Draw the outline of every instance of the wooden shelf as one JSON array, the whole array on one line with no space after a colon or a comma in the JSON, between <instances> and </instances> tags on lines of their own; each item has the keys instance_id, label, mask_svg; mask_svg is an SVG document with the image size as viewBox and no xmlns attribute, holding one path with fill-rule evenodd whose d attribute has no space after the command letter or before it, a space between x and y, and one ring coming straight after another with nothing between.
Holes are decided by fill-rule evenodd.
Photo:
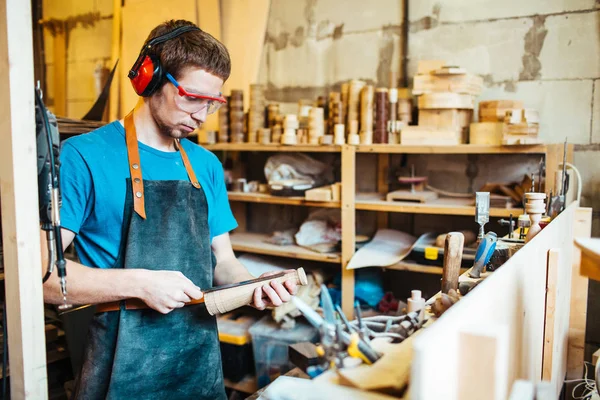
<instances>
[{"instance_id":1,"label":"wooden shelf","mask_svg":"<svg viewBox=\"0 0 600 400\"><path fill-rule=\"evenodd\" d=\"M267 145L250 143L219 143L215 144L206 144L201 146L211 151L254 151L277 152L341 152L341 146L333 145L294 145L290 146L274 144Z\"/></svg>"},{"instance_id":2,"label":"wooden shelf","mask_svg":"<svg viewBox=\"0 0 600 400\"><path fill-rule=\"evenodd\" d=\"M254 203L275 204L281 204L316 207L335 208L340 208L340 202L307 201L304 197L283 197L260 193L229 192L228 195L230 201L250 202Z\"/></svg>"},{"instance_id":3,"label":"wooden shelf","mask_svg":"<svg viewBox=\"0 0 600 400\"><path fill-rule=\"evenodd\" d=\"M356 146L356 152L361 153L384 153L392 154L396 153L405 154L520 154L545 154L547 150L546 145L523 145L503 146L462 144L464 145L431 146L395 145L375 144L373 145L362 145ZM256 151L279 152L341 152L342 146L337 145L293 145L289 146L274 144L265 145L250 143L219 143L215 144L207 144L202 146L211 151Z\"/></svg>"},{"instance_id":4,"label":"wooden shelf","mask_svg":"<svg viewBox=\"0 0 600 400\"><path fill-rule=\"evenodd\" d=\"M443 272L443 267L434 266L419 264L415 262L406 261L402 261L398 263L384 268L392 270L404 271L408 271L412 272L432 274L437 274L441 275ZM461 269L461 273L465 272L469 269Z\"/></svg>"},{"instance_id":5,"label":"wooden shelf","mask_svg":"<svg viewBox=\"0 0 600 400\"><path fill-rule=\"evenodd\" d=\"M244 232L237 232L230 235L233 248L235 251L239 251L252 253L285 257L299 259L309 260L332 263L341 263L341 256L337 253L318 253L302 247L294 245L281 246L268 243L264 241L270 235Z\"/></svg>"},{"instance_id":6,"label":"wooden shelf","mask_svg":"<svg viewBox=\"0 0 600 400\"><path fill-rule=\"evenodd\" d=\"M519 145L509 146L479 145L465 144L461 145L435 146L392 145L378 144L372 145L359 145L356 149L356 153L386 153L391 154L395 153L408 154L503 154L516 154L520 153L529 154L545 154L547 149L545 145Z\"/></svg>"},{"instance_id":7,"label":"wooden shelf","mask_svg":"<svg viewBox=\"0 0 600 400\"><path fill-rule=\"evenodd\" d=\"M243 378L238 382L234 382L224 377L224 386L227 388L242 392L244 393L251 394L257 391L258 389L255 377L251 375L247 375L247 376Z\"/></svg>"},{"instance_id":8,"label":"wooden shelf","mask_svg":"<svg viewBox=\"0 0 600 400\"><path fill-rule=\"evenodd\" d=\"M357 194L355 208L358 210L364 210L388 212L446 215L454 215L475 216L475 206L470 204L474 201L470 199L452 198L440 198L426 203L404 202L397 201L391 202L383 200L384 195L373 193L365 193L361 194ZM511 209L495 208L490 208L490 217L508 217L511 215L516 216L520 213L520 209L516 208Z\"/></svg>"}]
</instances>

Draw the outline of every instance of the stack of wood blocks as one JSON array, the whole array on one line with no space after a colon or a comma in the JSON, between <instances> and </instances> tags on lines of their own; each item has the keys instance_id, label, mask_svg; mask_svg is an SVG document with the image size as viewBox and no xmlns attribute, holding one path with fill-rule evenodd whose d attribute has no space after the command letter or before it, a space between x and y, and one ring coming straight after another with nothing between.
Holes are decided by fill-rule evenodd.
<instances>
[{"instance_id":1,"label":"stack of wood blocks","mask_svg":"<svg viewBox=\"0 0 600 400\"><path fill-rule=\"evenodd\" d=\"M229 108L230 98L227 98L227 102L221 105L218 111L218 121L219 123L218 140L219 143L225 143L229 142Z\"/></svg>"},{"instance_id":2,"label":"stack of wood blocks","mask_svg":"<svg viewBox=\"0 0 600 400\"><path fill-rule=\"evenodd\" d=\"M539 115L536 110L523 108L523 102L510 100L493 100L479 102L479 123L471 123L470 143L475 144L498 145L531 144L536 144L540 143L538 138L539 126Z\"/></svg>"},{"instance_id":3,"label":"stack of wood blocks","mask_svg":"<svg viewBox=\"0 0 600 400\"><path fill-rule=\"evenodd\" d=\"M248 143L256 143L259 129L264 128L265 120L265 107L266 103L264 91L265 89L264 85L254 84L250 86L250 101L248 115Z\"/></svg>"},{"instance_id":4,"label":"stack of wood blocks","mask_svg":"<svg viewBox=\"0 0 600 400\"><path fill-rule=\"evenodd\" d=\"M413 94L418 95L419 117L419 125L404 127L401 132L401 144L412 145L456 145L468 142L468 129L472 118L474 106L474 97L481 93L483 86L483 79L479 76L467 73L463 68L447 66L441 61L424 61L419 63L417 74L414 78Z\"/></svg>"},{"instance_id":5,"label":"stack of wood blocks","mask_svg":"<svg viewBox=\"0 0 600 400\"><path fill-rule=\"evenodd\" d=\"M313 189L310 189L305 192L305 196L306 200L313 201L341 201L341 183L338 182L333 184Z\"/></svg>"},{"instance_id":6,"label":"stack of wood blocks","mask_svg":"<svg viewBox=\"0 0 600 400\"><path fill-rule=\"evenodd\" d=\"M232 90L230 99L229 108L229 121L230 139L232 143L240 143L244 142L244 121L243 90Z\"/></svg>"}]
</instances>

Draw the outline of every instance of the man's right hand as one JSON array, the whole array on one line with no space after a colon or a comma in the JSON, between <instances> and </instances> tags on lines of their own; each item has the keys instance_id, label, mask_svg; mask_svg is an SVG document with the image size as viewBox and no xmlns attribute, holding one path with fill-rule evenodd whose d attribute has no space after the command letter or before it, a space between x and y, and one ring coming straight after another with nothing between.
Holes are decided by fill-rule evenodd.
<instances>
[{"instance_id":1,"label":"man's right hand","mask_svg":"<svg viewBox=\"0 0 600 400\"><path fill-rule=\"evenodd\" d=\"M161 313L166 314L177 308L181 308L187 303L193 300L200 300L203 296L201 289L179 271L165 271L139 270L140 274L140 285L141 291L139 298L145 302L149 307Z\"/></svg>"}]
</instances>

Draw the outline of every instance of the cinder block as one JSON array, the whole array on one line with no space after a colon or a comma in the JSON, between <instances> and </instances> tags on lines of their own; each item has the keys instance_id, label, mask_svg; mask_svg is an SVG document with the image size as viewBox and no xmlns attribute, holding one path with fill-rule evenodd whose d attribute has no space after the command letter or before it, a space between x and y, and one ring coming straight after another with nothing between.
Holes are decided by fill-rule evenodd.
<instances>
[{"instance_id":1,"label":"cinder block","mask_svg":"<svg viewBox=\"0 0 600 400\"><path fill-rule=\"evenodd\" d=\"M342 33L379 29L384 26L392 25L399 27L402 21L402 3L396 0L379 0L373 5L368 5L363 0L327 1L315 1L304 0L300 1L272 1L268 25L268 32L285 32L293 36L297 28L302 27L304 34L314 37L318 34L322 36L333 33L333 27L341 27Z\"/></svg>"},{"instance_id":2,"label":"cinder block","mask_svg":"<svg viewBox=\"0 0 600 400\"><path fill-rule=\"evenodd\" d=\"M409 76L413 76L416 71L416 65L419 60L446 60L449 65L457 65L463 67L470 73L488 76L494 81L516 80L519 76L522 66L522 59L526 33L533 24L531 19L521 19L467 24L445 25L433 29L410 33L409 46L410 61L409 66Z\"/></svg>"},{"instance_id":3,"label":"cinder block","mask_svg":"<svg viewBox=\"0 0 600 400\"><path fill-rule=\"evenodd\" d=\"M567 136L569 143L582 144L588 144L590 140L590 128L592 115L591 108L593 80L583 80L581 81L539 81L515 82L515 92L506 92L504 87L496 86L484 90L478 100L493 100L510 99L523 101L526 108L532 108L538 110L540 118L540 125L539 138L546 143L562 143Z\"/></svg>"},{"instance_id":4,"label":"cinder block","mask_svg":"<svg viewBox=\"0 0 600 400\"><path fill-rule=\"evenodd\" d=\"M598 160L600 157L600 151L591 150L587 151L574 151L574 164L579 171L582 177L582 194L581 205L587 207L592 207L595 211L600 209L600 170L598 167Z\"/></svg>"},{"instance_id":5,"label":"cinder block","mask_svg":"<svg viewBox=\"0 0 600 400\"><path fill-rule=\"evenodd\" d=\"M596 78L600 77L600 37L598 33L598 26L600 26L600 10L592 13L551 16L547 17L544 25L548 32L545 39L539 58L542 67L541 74L543 79Z\"/></svg>"},{"instance_id":6,"label":"cinder block","mask_svg":"<svg viewBox=\"0 0 600 400\"><path fill-rule=\"evenodd\" d=\"M594 83L594 94L593 103L592 126L592 132L591 143L600 143L600 83L597 79Z\"/></svg>"},{"instance_id":7,"label":"cinder block","mask_svg":"<svg viewBox=\"0 0 600 400\"><path fill-rule=\"evenodd\" d=\"M410 3L410 21L413 22L436 14L434 10L439 9L439 16L442 21L460 22L537 15L582 10L594 9L595 0L572 0L568 1L560 0L527 1L519 0L508 0L504 1L490 0L420 0Z\"/></svg>"},{"instance_id":8,"label":"cinder block","mask_svg":"<svg viewBox=\"0 0 600 400\"><path fill-rule=\"evenodd\" d=\"M268 73L268 81L278 87L319 87L351 79L378 80L378 69L380 62L387 66L382 70L387 79L390 70L380 56L380 48L390 49L389 57L391 68L398 68L400 45L399 37L392 35L386 35L379 31L344 36L336 40L323 40L307 39L301 47L288 46L281 50L276 50L274 44L269 44L266 48L268 55L270 66Z\"/></svg>"}]
</instances>

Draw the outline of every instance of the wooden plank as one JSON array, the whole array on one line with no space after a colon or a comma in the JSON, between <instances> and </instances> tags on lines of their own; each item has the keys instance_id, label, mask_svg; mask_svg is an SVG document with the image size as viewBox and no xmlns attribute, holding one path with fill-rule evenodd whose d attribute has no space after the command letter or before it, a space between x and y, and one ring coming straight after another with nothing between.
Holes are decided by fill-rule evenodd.
<instances>
[{"instance_id":1,"label":"wooden plank","mask_svg":"<svg viewBox=\"0 0 600 400\"><path fill-rule=\"evenodd\" d=\"M575 240L575 244L581 251L581 258L580 271L581 275L586 276L592 279L600 281L600 238L580 238Z\"/></svg>"},{"instance_id":2,"label":"wooden plank","mask_svg":"<svg viewBox=\"0 0 600 400\"><path fill-rule=\"evenodd\" d=\"M399 202L390 202L381 199L384 195L373 193L361 193L356 196L356 209L385 212L392 212L418 214L453 215L461 215L470 216L475 214L475 208L472 199L450 198L440 198L423 203ZM519 209L490 208L490 217L508 217L512 214L515 215L519 212Z\"/></svg>"},{"instance_id":3,"label":"wooden plank","mask_svg":"<svg viewBox=\"0 0 600 400\"><path fill-rule=\"evenodd\" d=\"M3 241L8 332L9 360L11 371L11 397L17 399L48 399L44 329L43 295L41 277L41 252L39 238L39 220L37 188L35 117L34 110L34 83L31 2L17 0L0 0L0 85L2 89L0 97L0 186Z\"/></svg>"},{"instance_id":4,"label":"wooden plank","mask_svg":"<svg viewBox=\"0 0 600 400\"><path fill-rule=\"evenodd\" d=\"M545 311L544 338L542 368L542 380L552 381L552 360L554 348L555 322L555 318L557 295L557 284L559 263L560 249L549 249L548 254L546 282L546 298Z\"/></svg>"},{"instance_id":5,"label":"wooden plank","mask_svg":"<svg viewBox=\"0 0 600 400\"><path fill-rule=\"evenodd\" d=\"M265 242L269 235L263 234L243 232L237 232L230 235L233 249L236 251L248 252L256 254L272 255L307 260L311 260L332 263L340 263L341 259L339 253L320 253L295 245L289 245L281 246L272 244Z\"/></svg>"},{"instance_id":6,"label":"wooden plank","mask_svg":"<svg viewBox=\"0 0 600 400\"><path fill-rule=\"evenodd\" d=\"M197 12L197 22L199 27L210 34L215 38L220 41L222 40L221 9L220 0L196 0ZM207 116L206 119L202 126L202 130L218 130L218 112Z\"/></svg>"},{"instance_id":7,"label":"wooden plank","mask_svg":"<svg viewBox=\"0 0 600 400\"><path fill-rule=\"evenodd\" d=\"M415 272L419 273L436 274L441 275L443 272L443 268L435 266L418 264L419 263L402 261L400 262L384 268L392 270L403 271ZM463 268L459 271L462 273L466 272L469 269Z\"/></svg>"},{"instance_id":8,"label":"wooden plank","mask_svg":"<svg viewBox=\"0 0 600 400\"><path fill-rule=\"evenodd\" d=\"M119 60L111 85L111 88L109 98L109 121L113 121L121 118L120 109L120 98L121 86L123 83L121 80L121 71L125 71L125 69L122 65L121 54L122 32L122 6L123 0L113 0L112 40L111 53L111 68Z\"/></svg>"},{"instance_id":9,"label":"wooden plank","mask_svg":"<svg viewBox=\"0 0 600 400\"><path fill-rule=\"evenodd\" d=\"M588 287L588 278L580 274L581 251L573 243L572 264L570 312L568 342L567 375L567 379L577 379L582 377L584 368L585 336L587 309ZM578 208L575 214L572 234L574 238L587 238L591 236L592 208Z\"/></svg>"},{"instance_id":10,"label":"wooden plank","mask_svg":"<svg viewBox=\"0 0 600 400\"><path fill-rule=\"evenodd\" d=\"M340 202L332 201L309 201L302 197L297 196L289 197L276 196L260 193L229 192L228 195L230 201L246 202L268 204L280 204L315 207L334 208L340 208Z\"/></svg>"},{"instance_id":11,"label":"wooden plank","mask_svg":"<svg viewBox=\"0 0 600 400\"><path fill-rule=\"evenodd\" d=\"M158 0L139 0L133 2L128 0L122 8L122 34L121 55L122 71L128 71L134 63L145 40L153 28L168 19L186 19L197 23L196 0L171 0L167 2ZM120 87L120 115L124 116L134 107L138 100L137 95L132 88L130 82L124 80Z\"/></svg>"},{"instance_id":12,"label":"wooden plank","mask_svg":"<svg viewBox=\"0 0 600 400\"><path fill-rule=\"evenodd\" d=\"M396 153L403 154L545 154L548 145L523 145L509 146L479 145L463 144L452 146L439 146L429 145L425 146L415 145L397 145L376 144L372 145L360 145L355 149L359 153L387 153L392 154Z\"/></svg>"},{"instance_id":13,"label":"wooden plank","mask_svg":"<svg viewBox=\"0 0 600 400\"><path fill-rule=\"evenodd\" d=\"M68 116L67 113L67 35L65 23L62 23L62 29L57 29L53 39L54 45L54 113L59 116Z\"/></svg>"},{"instance_id":14,"label":"wooden plank","mask_svg":"<svg viewBox=\"0 0 600 400\"><path fill-rule=\"evenodd\" d=\"M225 93L229 93L231 89L244 89L244 96L245 110L249 104L249 85L257 82L265 35L270 4L270 0L222 0L220 4L222 41L228 49L232 63L231 75L225 86ZM243 31L244 40L239 39Z\"/></svg>"},{"instance_id":15,"label":"wooden plank","mask_svg":"<svg viewBox=\"0 0 600 400\"><path fill-rule=\"evenodd\" d=\"M457 398L463 400L478 400L482 399L503 400L507 398L509 386L508 379L508 345L509 339L508 326L489 324L468 327L459 333L459 354L458 385Z\"/></svg>"},{"instance_id":16,"label":"wooden plank","mask_svg":"<svg viewBox=\"0 0 600 400\"><path fill-rule=\"evenodd\" d=\"M343 311L349 318L354 315L353 309L354 303L354 286L355 282L354 271L346 268L355 251L355 225L356 221L355 208L355 198L356 182L355 178L356 166L356 158L355 147L350 145L344 145L342 151L341 157L342 203L341 217L342 225L342 252L341 256L342 270L342 307Z\"/></svg>"}]
</instances>

